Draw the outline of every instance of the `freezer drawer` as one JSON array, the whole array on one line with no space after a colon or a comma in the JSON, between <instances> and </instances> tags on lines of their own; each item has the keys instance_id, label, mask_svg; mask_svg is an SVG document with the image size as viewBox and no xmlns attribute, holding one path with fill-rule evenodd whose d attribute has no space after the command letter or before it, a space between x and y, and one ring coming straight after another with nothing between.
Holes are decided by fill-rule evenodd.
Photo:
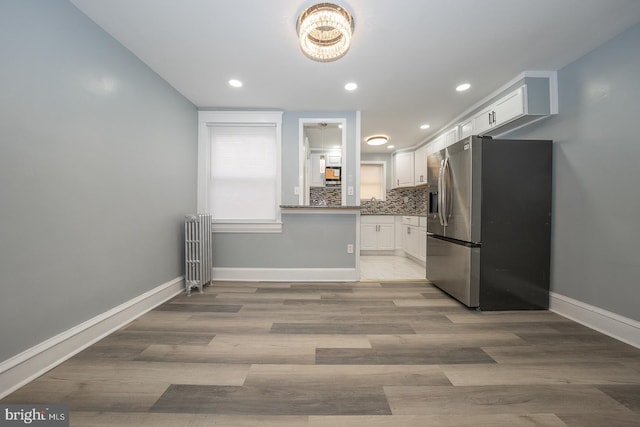
<instances>
[{"instance_id":1,"label":"freezer drawer","mask_svg":"<svg viewBox=\"0 0 640 427\"><path fill-rule=\"evenodd\" d=\"M432 236L427 236L427 278L437 286L469 307L479 307L479 302L480 247L471 247L442 240Z\"/></svg>"}]
</instances>

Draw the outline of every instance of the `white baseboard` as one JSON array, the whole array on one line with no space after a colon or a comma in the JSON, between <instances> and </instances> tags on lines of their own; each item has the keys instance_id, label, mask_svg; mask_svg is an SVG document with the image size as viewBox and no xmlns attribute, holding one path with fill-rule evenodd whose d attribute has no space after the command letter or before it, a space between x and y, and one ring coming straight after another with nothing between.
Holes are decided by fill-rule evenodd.
<instances>
[{"instance_id":1,"label":"white baseboard","mask_svg":"<svg viewBox=\"0 0 640 427\"><path fill-rule=\"evenodd\" d=\"M213 279L225 281L247 281L306 282L347 281L359 281L360 277L358 269L354 268L252 268L213 268Z\"/></svg>"},{"instance_id":2,"label":"white baseboard","mask_svg":"<svg viewBox=\"0 0 640 427\"><path fill-rule=\"evenodd\" d=\"M552 292L550 294L550 310L558 314L633 346L640 349L640 322L619 315L608 311L559 294Z\"/></svg>"},{"instance_id":3,"label":"white baseboard","mask_svg":"<svg viewBox=\"0 0 640 427\"><path fill-rule=\"evenodd\" d=\"M184 277L178 277L112 309L67 330L11 358L0 363L0 398L2 398L73 356L96 342L178 294L184 291Z\"/></svg>"}]
</instances>

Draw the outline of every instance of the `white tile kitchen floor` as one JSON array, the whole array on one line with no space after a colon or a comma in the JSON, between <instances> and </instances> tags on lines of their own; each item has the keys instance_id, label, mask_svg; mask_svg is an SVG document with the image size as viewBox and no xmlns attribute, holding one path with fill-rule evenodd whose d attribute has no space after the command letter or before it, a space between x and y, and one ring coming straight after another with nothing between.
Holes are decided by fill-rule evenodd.
<instances>
[{"instance_id":1,"label":"white tile kitchen floor","mask_svg":"<svg viewBox=\"0 0 640 427\"><path fill-rule=\"evenodd\" d=\"M360 255L360 276L361 280L387 280L426 279L426 274L425 267L417 263L406 257L398 256L376 255Z\"/></svg>"}]
</instances>

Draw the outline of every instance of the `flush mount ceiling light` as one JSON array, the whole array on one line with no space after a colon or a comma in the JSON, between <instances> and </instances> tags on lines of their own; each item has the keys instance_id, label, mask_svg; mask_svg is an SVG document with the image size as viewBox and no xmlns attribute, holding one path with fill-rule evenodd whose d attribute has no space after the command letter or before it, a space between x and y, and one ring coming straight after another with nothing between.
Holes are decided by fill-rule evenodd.
<instances>
[{"instance_id":1,"label":"flush mount ceiling light","mask_svg":"<svg viewBox=\"0 0 640 427\"><path fill-rule=\"evenodd\" d=\"M235 88L238 88L243 86L243 84L240 80L234 79L232 79L228 81L229 85Z\"/></svg>"},{"instance_id":2,"label":"flush mount ceiling light","mask_svg":"<svg viewBox=\"0 0 640 427\"><path fill-rule=\"evenodd\" d=\"M383 135L375 135L377 136L372 136L366 139L366 144L374 146L386 144L388 141L388 137Z\"/></svg>"},{"instance_id":3,"label":"flush mount ceiling light","mask_svg":"<svg viewBox=\"0 0 640 427\"><path fill-rule=\"evenodd\" d=\"M469 83L465 83L461 84L456 87L456 91L461 92L468 90L471 86Z\"/></svg>"},{"instance_id":4,"label":"flush mount ceiling light","mask_svg":"<svg viewBox=\"0 0 640 427\"><path fill-rule=\"evenodd\" d=\"M299 40L301 49L306 56L313 60L321 62L330 62L338 59L345 55L350 46L354 25L353 17L347 10L340 6L332 3L318 3L308 8L299 16L297 26Z\"/></svg>"}]
</instances>

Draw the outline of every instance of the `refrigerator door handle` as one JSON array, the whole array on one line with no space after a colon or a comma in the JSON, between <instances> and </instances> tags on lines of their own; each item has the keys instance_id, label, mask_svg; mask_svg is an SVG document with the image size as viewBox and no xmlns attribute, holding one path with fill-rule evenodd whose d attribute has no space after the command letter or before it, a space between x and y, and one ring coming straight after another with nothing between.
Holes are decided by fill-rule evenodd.
<instances>
[{"instance_id":1,"label":"refrigerator door handle","mask_svg":"<svg viewBox=\"0 0 640 427\"><path fill-rule=\"evenodd\" d=\"M444 222L442 213L443 207L443 191L442 184L443 180L444 160L442 160L441 163L439 171L438 182L438 215L439 221L441 226L444 226Z\"/></svg>"},{"instance_id":2,"label":"refrigerator door handle","mask_svg":"<svg viewBox=\"0 0 640 427\"><path fill-rule=\"evenodd\" d=\"M449 210L449 202L451 198L450 193L450 186L448 182L449 174L449 160L450 159L446 158L443 163L442 174L441 181L442 179L442 209L440 210L442 213L442 221L444 226L448 226Z\"/></svg>"}]
</instances>

